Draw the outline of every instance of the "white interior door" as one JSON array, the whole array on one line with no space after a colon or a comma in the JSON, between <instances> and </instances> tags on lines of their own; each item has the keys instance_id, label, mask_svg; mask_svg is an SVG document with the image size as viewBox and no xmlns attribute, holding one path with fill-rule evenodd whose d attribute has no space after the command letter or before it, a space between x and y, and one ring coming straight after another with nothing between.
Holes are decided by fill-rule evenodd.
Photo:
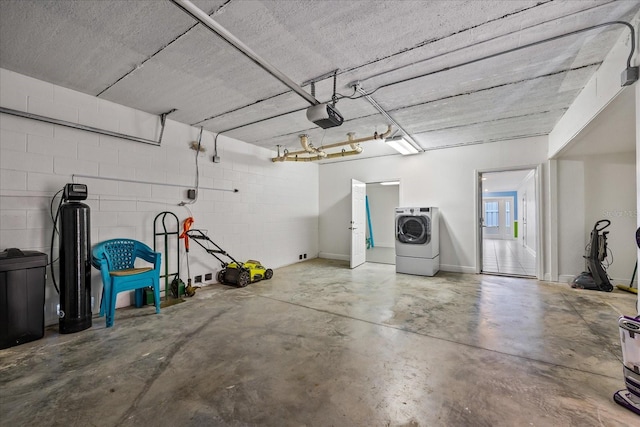
<instances>
[{"instance_id":1,"label":"white interior door","mask_svg":"<svg viewBox=\"0 0 640 427\"><path fill-rule=\"evenodd\" d=\"M352 178L351 183L351 219L349 228L351 232L350 268L354 268L362 264L366 261L366 239L365 232L366 210L365 202L366 190L366 184Z\"/></svg>"}]
</instances>

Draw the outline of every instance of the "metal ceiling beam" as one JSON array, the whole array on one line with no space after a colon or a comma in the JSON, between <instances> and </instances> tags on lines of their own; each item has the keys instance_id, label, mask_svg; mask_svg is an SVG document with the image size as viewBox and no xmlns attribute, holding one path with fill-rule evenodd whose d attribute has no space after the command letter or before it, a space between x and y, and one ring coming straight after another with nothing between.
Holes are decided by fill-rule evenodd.
<instances>
[{"instance_id":1,"label":"metal ceiling beam","mask_svg":"<svg viewBox=\"0 0 640 427\"><path fill-rule=\"evenodd\" d=\"M190 16L198 21L207 28L219 36L247 57L297 94L313 106L321 103L318 100L307 92L300 86L270 63L255 52L227 30L215 21L206 13L200 9L188 0L169 0Z\"/></svg>"},{"instance_id":2,"label":"metal ceiling beam","mask_svg":"<svg viewBox=\"0 0 640 427\"><path fill-rule=\"evenodd\" d=\"M425 150L409 135L409 134L406 130L391 117L388 112L384 109L361 87L360 83L355 83L353 86L356 90L358 92L377 110L392 124L403 134L404 139L421 152Z\"/></svg>"}]
</instances>

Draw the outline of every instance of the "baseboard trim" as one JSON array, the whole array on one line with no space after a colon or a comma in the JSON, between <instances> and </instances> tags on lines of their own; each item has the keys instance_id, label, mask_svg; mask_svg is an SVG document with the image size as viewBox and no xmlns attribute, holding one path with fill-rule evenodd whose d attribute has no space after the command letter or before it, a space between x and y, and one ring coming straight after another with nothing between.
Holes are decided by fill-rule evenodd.
<instances>
[{"instance_id":1,"label":"baseboard trim","mask_svg":"<svg viewBox=\"0 0 640 427\"><path fill-rule=\"evenodd\" d=\"M324 252L320 252L318 256L319 258L330 259L335 260L350 261L350 257L349 255L339 254L328 253Z\"/></svg>"},{"instance_id":2,"label":"baseboard trim","mask_svg":"<svg viewBox=\"0 0 640 427\"><path fill-rule=\"evenodd\" d=\"M476 271L475 267L466 266L452 265L440 264L440 270L442 271L458 273L474 274L477 272Z\"/></svg>"},{"instance_id":3,"label":"baseboard trim","mask_svg":"<svg viewBox=\"0 0 640 427\"><path fill-rule=\"evenodd\" d=\"M568 275L564 274L566 275L559 275L558 278L558 282L563 283L571 283L571 281L578 275Z\"/></svg>"}]
</instances>

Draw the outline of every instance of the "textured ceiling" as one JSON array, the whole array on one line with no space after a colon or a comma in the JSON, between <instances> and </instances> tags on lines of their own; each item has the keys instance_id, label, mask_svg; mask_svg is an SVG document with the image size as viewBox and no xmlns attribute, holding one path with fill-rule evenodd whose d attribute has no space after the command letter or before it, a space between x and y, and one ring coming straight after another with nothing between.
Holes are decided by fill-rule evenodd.
<instances>
[{"instance_id":1,"label":"textured ceiling","mask_svg":"<svg viewBox=\"0 0 640 427\"><path fill-rule=\"evenodd\" d=\"M177 109L169 118L275 150L276 145L299 150L298 134L308 133L315 146L345 140L347 131L362 137L386 130L388 122L365 99L354 93L349 83L357 81L426 150L548 134L604 59L616 40L627 30L618 24L505 54L500 52L607 21L630 20L640 7L640 0L611 1L605 0L531 1L521 0L413 1L408 0L358 1L308 1L196 0L192 2L244 43L300 85L337 69L338 108L345 118L343 126L324 131L306 120L307 102L169 1L92 1L1 0L0 5L0 67L155 114ZM329 102L333 91L332 77L316 82L316 99ZM380 142L365 142L363 157L395 152ZM491 59L479 59L499 53Z\"/></svg>"}]
</instances>

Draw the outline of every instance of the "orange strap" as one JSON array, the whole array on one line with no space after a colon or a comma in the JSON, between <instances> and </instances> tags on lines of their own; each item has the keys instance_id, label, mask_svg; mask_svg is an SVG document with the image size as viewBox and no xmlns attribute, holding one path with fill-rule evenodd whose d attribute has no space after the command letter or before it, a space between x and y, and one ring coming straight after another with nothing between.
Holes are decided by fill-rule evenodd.
<instances>
[{"instance_id":1,"label":"orange strap","mask_svg":"<svg viewBox=\"0 0 640 427\"><path fill-rule=\"evenodd\" d=\"M189 249L189 240L187 232L190 230L191 226L194 222L194 218L193 217L189 217L184 220L183 225L183 231L180 235L179 238L184 239L185 241L185 248L187 252Z\"/></svg>"}]
</instances>

